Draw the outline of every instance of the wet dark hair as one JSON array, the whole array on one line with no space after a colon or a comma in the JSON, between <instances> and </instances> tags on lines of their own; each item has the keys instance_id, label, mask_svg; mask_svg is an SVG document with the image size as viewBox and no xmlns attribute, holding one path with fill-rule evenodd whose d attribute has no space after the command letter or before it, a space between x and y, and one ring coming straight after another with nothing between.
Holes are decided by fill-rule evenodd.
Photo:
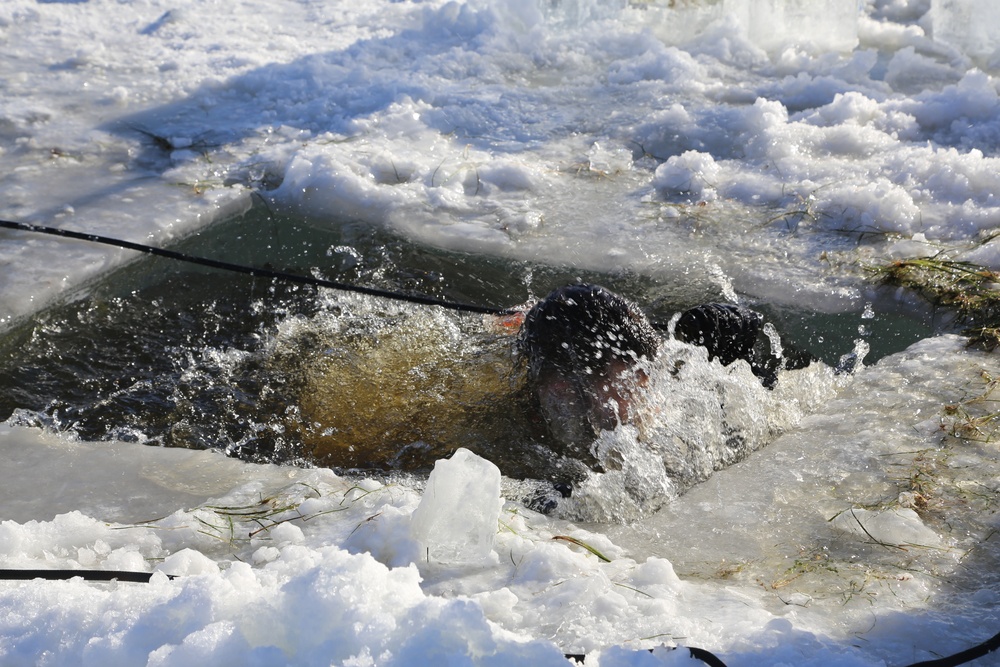
<instances>
[{"instance_id":1,"label":"wet dark hair","mask_svg":"<svg viewBox=\"0 0 1000 667\"><path fill-rule=\"evenodd\" d=\"M718 358L722 365L727 366L738 359L742 359L753 362L754 350L763 321L762 315L743 306L713 303L695 307L684 312L677 321L674 330L675 337L684 342L705 347L708 351L709 361Z\"/></svg>"},{"instance_id":2,"label":"wet dark hair","mask_svg":"<svg viewBox=\"0 0 1000 667\"><path fill-rule=\"evenodd\" d=\"M600 286L580 284L556 289L527 313L515 348L527 363L527 385L546 424L548 433L562 452L593 469L601 466L590 446L600 431L613 429L626 416L629 391L627 385L638 377L629 375L619 384L623 368L633 368L643 359L653 360L658 350L659 337L639 308L628 300Z\"/></svg>"},{"instance_id":3,"label":"wet dark hair","mask_svg":"<svg viewBox=\"0 0 1000 667\"><path fill-rule=\"evenodd\" d=\"M553 370L567 376L597 373L615 359L635 364L641 358L654 359L658 349L659 337L639 307L625 298L597 285L578 284L558 288L533 307L526 316L517 344L518 351L527 360L529 379L535 380L544 372Z\"/></svg>"},{"instance_id":4,"label":"wet dark hair","mask_svg":"<svg viewBox=\"0 0 1000 667\"><path fill-rule=\"evenodd\" d=\"M807 351L797 349L787 342L783 342L783 352L778 356L772 349L770 340L763 332L763 315L745 307L731 304L705 304L686 311L677 319L673 335L680 341L705 347L710 361L717 358L722 365L728 365L739 359L748 361L752 371L766 388L772 389L777 385L779 369L792 370L806 367L818 358Z\"/></svg>"}]
</instances>

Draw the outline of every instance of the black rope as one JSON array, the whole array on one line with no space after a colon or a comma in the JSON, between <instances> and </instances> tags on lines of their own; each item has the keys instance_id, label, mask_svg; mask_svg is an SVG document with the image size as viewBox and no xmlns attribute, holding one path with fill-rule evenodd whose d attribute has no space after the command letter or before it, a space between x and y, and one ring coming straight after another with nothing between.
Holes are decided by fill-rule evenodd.
<instances>
[{"instance_id":1,"label":"black rope","mask_svg":"<svg viewBox=\"0 0 1000 667\"><path fill-rule=\"evenodd\" d=\"M1000 632L998 634L978 645L954 655L938 659L916 663L906 667L956 667L986 655L1000 648Z\"/></svg>"},{"instance_id":2,"label":"black rope","mask_svg":"<svg viewBox=\"0 0 1000 667\"><path fill-rule=\"evenodd\" d=\"M717 656L706 650L693 647L671 647L671 650L685 648L689 651L691 658L699 660L710 667L728 667ZM564 657L575 662L580 663L585 662L586 654L564 654ZM648 649L651 652L655 649Z\"/></svg>"},{"instance_id":3,"label":"black rope","mask_svg":"<svg viewBox=\"0 0 1000 667\"><path fill-rule=\"evenodd\" d=\"M260 277L276 279L288 282L362 294L418 304L435 306L462 312L496 315L506 315L518 312L511 309L456 302L420 294L410 294L344 283L263 268L253 267L206 258L114 238L64 229L6 220L0 220L0 228L45 234L122 248L193 264Z\"/></svg>"},{"instance_id":4,"label":"black rope","mask_svg":"<svg viewBox=\"0 0 1000 667\"><path fill-rule=\"evenodd\" d=\"M87 581L119 581L139 583L149 583L153 574L146 572L95 570L66 570L0 569L0 580L24 581L37 579L50 580L67 580L75 578L81 578ZM175 579L177 575L165 575L170 579Z\"/></svg>"}]
</instances>

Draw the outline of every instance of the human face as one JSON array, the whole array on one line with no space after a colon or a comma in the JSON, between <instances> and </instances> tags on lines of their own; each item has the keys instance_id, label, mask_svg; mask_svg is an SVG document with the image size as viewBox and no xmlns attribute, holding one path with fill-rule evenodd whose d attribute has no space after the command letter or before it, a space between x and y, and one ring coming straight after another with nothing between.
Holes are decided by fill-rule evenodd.
<instances>
[{"instance_id":1,"label":"human face","mask_svg":"<svg viewBox=\"0 0 1000 667\"><path fill-rule=\"evenodd\" d=\"M543 416L553 437L577 455L589 454L590 445L601 430L614 430L619 425L635 422L639 413L638 407L642 389L648 384L648 376L637 364L615 358L596 372L590 369L580 373L565 373L555 369L548 369L539 375L536 390Z\"/></svg>"}]
</instances>

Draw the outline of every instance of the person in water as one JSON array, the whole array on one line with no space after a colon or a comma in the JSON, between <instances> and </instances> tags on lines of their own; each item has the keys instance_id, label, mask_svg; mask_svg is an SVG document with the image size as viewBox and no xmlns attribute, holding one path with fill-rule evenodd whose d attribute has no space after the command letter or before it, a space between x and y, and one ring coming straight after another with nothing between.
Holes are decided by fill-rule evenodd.
<instances>
[{"instance_id":1,"label":"person in water","mask_svg":"<svg viewBox=\"0 0 1000 667\"><path fill-rule=\"evenodd\" d=\"M636 303L598 285L578 284L557 288L513 322L517 332L488 337L441 329L441 318L425 312L407 315L411 320L387 324L362 334L347 327L336 334L308 366L293 427L305 445L307 455L318 463L348 469L425 471L459 447L467 447L495 462L508 477L568 483L602 467L591 447L602 432L643 422L644 400L652 366L659 354L662 338ZM747 308L725 304L706 304L683 312L674 326L675 338L706 349L709 357L725 365L745 360L765 386L775 385L779 363L761 333L762 316Z\"/></svg>"},{"instance_id":2,"label":"person in water","mask_svg":"<svg viewBox=\"0 0 1000 667\"><path fill-rule=\"evenodd\" d=\"M530 309L524 319L515 347L527 362L527 384L552 438L582 461L589 458L588 447L600 431L613 429L620 424L632 423L637 417L637 396L648 380L646 365L656 358L660 338L644 314L635 304L602 287L594 285L573 285L557 289Z\"/></svg>"},{"instance_id":3,"label":"person in water","mask_svg":"<svg viewBox=\"0 0 1000 667\"><path fill-rule=\"evenodd\" d=\"M552 438L583 461L587 459L589 446L600 432L641 420L641 394L648 381L648 366L657 356L661 339L639 306L601 286L582 284L558 288L527 312L517 342L517 349L527 360L527 383ZM807 355L794 355L779 361L762 335L763 316L743 306L715 303L698 306L682 313L674 326L674 337L681 341L706 348L709 361L716 359L725 367L739 360L746 361L765 387L772 388L776 383L779 366L790 369L805 366L813 359Z\"/></svg>"}]
</instances>

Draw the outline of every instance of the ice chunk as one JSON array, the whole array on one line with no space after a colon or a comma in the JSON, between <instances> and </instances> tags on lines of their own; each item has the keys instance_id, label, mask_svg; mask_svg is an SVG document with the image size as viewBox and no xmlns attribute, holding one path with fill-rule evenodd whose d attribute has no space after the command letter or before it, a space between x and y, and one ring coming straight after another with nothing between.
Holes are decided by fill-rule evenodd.
<instances>
[{"instance_id":1,"label":"ice chunk","mask_svg":"<svg viewBox=\"0 0 1000 667\"><path fill-rule=\"evenodd\" d=\"M933 0L930 13L932 33L935 40L955 47L971 57L983 60L993 60L1000 45L1000 15L996 11L996 0Z\"/></svg>"},{"instance_id":2,"label":"ice chunk","mask_svg":"<svg viewBox=\"0 0 1000 667\"><path fill-rule=\"evenodd\" d=\"M894 509L896 510L877 511L861 509L853 509L840 513L832 522L838 529L867 538L874 542L895 545L917 545L931 547L942 545L941 537L922 522L919 516L914 510L907 508Z\"/></svg>"},{"instance_id":3,"label":"ice chunk","mask_svg":"<svg viewBox=\"0 0 1000 667\"><path fill-rule=\"evenodd\" d=\"M702 33L712 24L722 19L726 14L725 0L689 0L678 2L667 0L631 0L631 6L647 9L646 20L660 39L669 44L683 43Z\"/></svg>"},{"instance_id":4,"label":"ice chunk","mask_svg":"<svg viewBox=\"0 0 1000 667\"><path fill-rule=\"evenodd\" d=\"M654 175L654 185L667 195L687 193L696 199L704 201L713 201L718 197L714 187L720 178L720 168L710 154L696 151L687 151L680 155L671 156L666 162L658 166Z\"/></svg>"},{"instance_id":5,"label":"ice chunk","mask_svg":"<svg viewBox=\"0 0 1000 667\"><path fill-rule=\"evenodd\" d=\"M859 3L855 0L726 0L727 10L745 18L748 38L762 48L770 51L794 44L806 46L815 51L851 51L858 45L858 29Z\"/></svg>"},{"instance_id":6,"label":"ice chunk","mask_svg":"<svg viewBox=\"0 0 1000 667\"><path fill-rule=\"evenodd\" d=\"M426 488L419 504L412 516L411 527L412 536L419 542L428 560L449 563L468 563L481 561L488 558L492 552L502 501L500 494L501 475L498 466L461 447L450 459L437 461L429 477Z\"/></svg>"},{"instance_id":7,"label":"ice chunk","mask_svg":"<svg viewBox=\"0 0 1000 667\"><path fill-rule=\"evenodd\" d=\"M184 575L217 574L219 570L218 564L209 557L193 549L185 548L169 556L155 569L165 573L176 576Z\"/></svg>"},{"instance_id":8,"label":"ice chunk","mask_svg":"<svg viewBox=\"0 0 1000 667\"><path fill-rule=\"evenodd\" d=\"M684 42L703 32L711 25L722 20L734 21L754 44L768 51L773 51L792 44L805 46L814 51L851 51L857 46L859 7L857 0L652 0L638 3L649 8L651 19L657 24L654 29L660 37L669 43Z\"/></svg>"},{"instance_id":9,"label":"ice chunk","mask_svg":"<svg viewBox=\"0 0 1000 667\"><path fill-rule=\"evenodd\" d=\"M588 153L589 167L592 172L600 174L611 175L629 171L632 167L632 154L629 149L619 146L608 146L595 142Z\"/></svg>"}]
</instances>

